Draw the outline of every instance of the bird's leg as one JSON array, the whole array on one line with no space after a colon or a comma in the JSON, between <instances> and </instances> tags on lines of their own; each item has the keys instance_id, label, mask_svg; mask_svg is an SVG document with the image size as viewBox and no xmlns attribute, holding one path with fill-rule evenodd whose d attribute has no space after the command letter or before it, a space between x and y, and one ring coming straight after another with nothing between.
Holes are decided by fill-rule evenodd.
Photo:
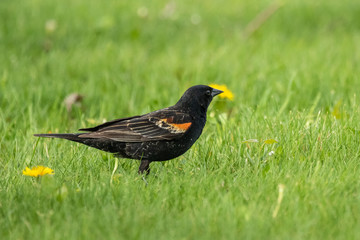
<instances>
[{"instance_id":1,"label":"bird's leg","mask_svg":"<svg viewBox=\"0 0 360 240\"><path fill-rule=\"evenodd\" d=\"M147 176L150 172L150 168L149 166L151 162L147 160L141 160L141 161L138 172L140 174L144 174L145 172Z\"/></svg>"}]
</instances>

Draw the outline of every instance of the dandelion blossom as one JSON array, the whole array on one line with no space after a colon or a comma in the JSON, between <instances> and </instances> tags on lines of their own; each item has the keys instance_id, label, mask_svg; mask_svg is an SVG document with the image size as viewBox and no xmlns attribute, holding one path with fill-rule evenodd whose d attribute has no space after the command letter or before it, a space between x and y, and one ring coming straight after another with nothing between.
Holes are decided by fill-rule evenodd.
<instances>
[{"instance_id":1,"label":"dandelion blossom","mask_svg":"<svg viewBox=\"0 0 360 240\"><path fill-rule=\"evenodd\" d=\"M209 86L216 89L221 90L224 92L220 94L219 97L223 99L228 99L232 101L233 101L234 97L233 93L228 89L226 85L210 84Z\"/></svg>"},{"instance_id":2,"label":"dandelion blossom","mask_svg":"<svg viewBox=\"0 0 360 240\"><path fill-rule=\"evenodd\" d=\"M27 167L25 168L27 169L23 170L23 175L35 177L41 176L49 174L49 175L53 175L55 171L50 168L42 166L36 166L31 169Z\"/></svg>"}]
</instances>

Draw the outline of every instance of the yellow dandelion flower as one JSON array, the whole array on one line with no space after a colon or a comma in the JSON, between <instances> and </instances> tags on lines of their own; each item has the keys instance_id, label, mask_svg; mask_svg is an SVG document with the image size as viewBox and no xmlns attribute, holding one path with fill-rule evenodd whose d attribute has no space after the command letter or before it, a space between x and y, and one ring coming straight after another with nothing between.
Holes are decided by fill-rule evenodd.
<instances>
[{"instance_id":1,"label":"yellow dandelion flower","mask_svg":"<svg viewBox=\"0 0 360 240\"><path fill-rule=\"evenodd\" d=\"M224 92L220 94L219 97L223 99L228 99L232 101L233 101L234 97L233 93L228 89L226 85L212 84L209 85L209 86L216 89L221 90Z\"/></svg>"},{"instance_id":2,"label":"yellow dandelion flower","mask_svg":"<svg viewBox=\"0 0 360 240\"><path fill-rule=\"evenodd\" d=\"M53 175L55 171L50 168L42 166L36 166L31 169L27 167L25 168L27 169L23 170L23 175L35 177L41 176L49 174L49 175Z\"/></svg>"}]
</instances>

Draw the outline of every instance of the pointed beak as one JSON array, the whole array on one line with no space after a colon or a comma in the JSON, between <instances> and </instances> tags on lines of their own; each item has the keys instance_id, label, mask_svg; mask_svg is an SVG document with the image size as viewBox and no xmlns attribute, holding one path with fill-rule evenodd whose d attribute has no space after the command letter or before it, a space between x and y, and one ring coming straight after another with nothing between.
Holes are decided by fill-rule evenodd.
<instances>
[{"instance_id":1,"label":"pointed beak","mask_svg":"<svg viewBox=\"0 0 360 240\"><path fill-rule=\"evenodd\" d=\"M223 91L216 89L213 88L212 92L211 96L212 94L212 97L214 97L218 95L219 94L223 93Z\"/></svg>"}]
</instances>

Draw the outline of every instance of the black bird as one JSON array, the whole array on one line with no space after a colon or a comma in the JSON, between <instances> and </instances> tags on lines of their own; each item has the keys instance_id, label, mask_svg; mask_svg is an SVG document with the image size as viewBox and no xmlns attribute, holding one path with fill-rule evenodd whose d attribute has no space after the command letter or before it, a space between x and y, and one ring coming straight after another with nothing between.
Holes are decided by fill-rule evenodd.
<instances>
[{"instance_id":1,"label":"black bird","mask_svg":"<svg viewBox=\"0 0 360 240\"><path fill-rule=\"evenodd\" d=\"M40 137L61 138L80 143L108 152L113 153L118 157L141 160L139 172L149 174L150 171L149 164L154 161L164 161L172 159L184 154L195 142L201 134L206 122L206 117L207 109L214 96L223 92L205 85L198 85L189 88L175 105L143 115L113 120L97 126L90 128L79 129L79 131L87 131L87 133L61 134L35 134L34 136Z\"/></svg>"}]
</instances>

